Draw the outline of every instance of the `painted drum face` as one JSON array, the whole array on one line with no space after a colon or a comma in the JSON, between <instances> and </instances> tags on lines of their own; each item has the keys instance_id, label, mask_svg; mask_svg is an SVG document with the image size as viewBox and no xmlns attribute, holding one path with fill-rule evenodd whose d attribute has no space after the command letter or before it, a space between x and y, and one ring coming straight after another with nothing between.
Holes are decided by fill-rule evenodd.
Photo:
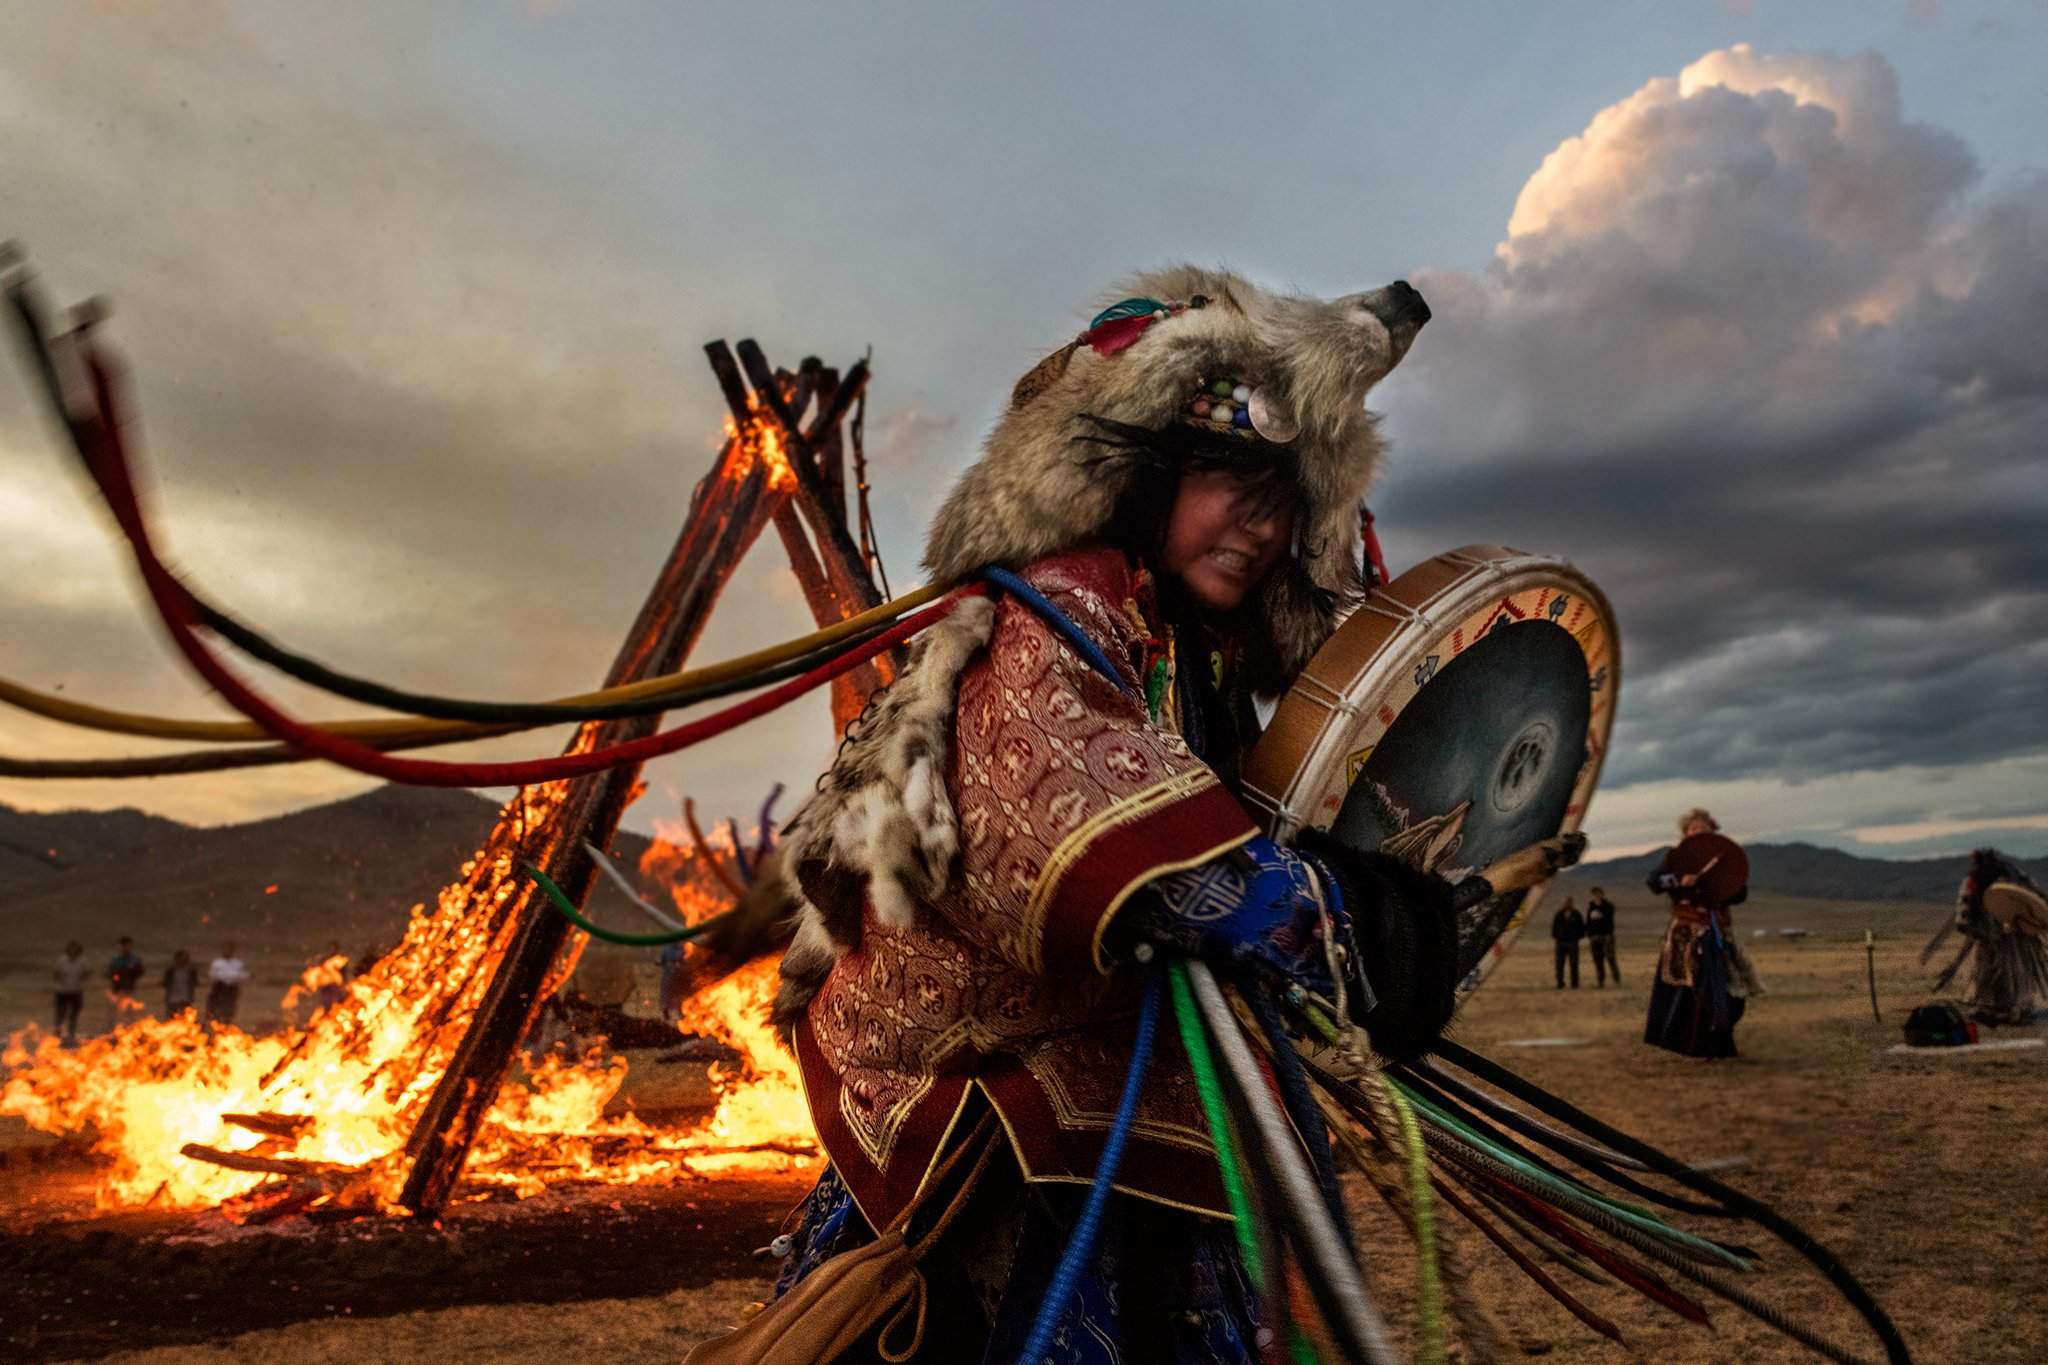
<instances>
[{"instance_id":1,"label":"painted drum face","mask_svg":"<svg viewBox=\"0 0 2048 1365\"><path fill-rule=\"evenodd\" d=\"M1482 545L1438 556L1380 588L1340 627L1289 691L1245 766L1245 798L1270 831L1283 841L1304 827L1328 828L1352 847L1386 852L1453 881L1531 843L1579 828L1604 756L1620 674L1613 614L1596 586L1561 560ZM1495 966L1545 891L1541 885L1466 909L1457 926L1464 995Z\"/></svg>"},{"instance_id":2,"label":"painted drum face","mask_svg":"<svg viewBox=\"0 0 2048 1365\"><path fill-rule=\"evenodd\" d=\"M1570 634L1546 619L1514 621L1503 612L1482 638L1440 668L1403 709L1358 770L1331 830L1350 847L1398 854L1455 881L1518 849L1558 833L1585 758L1591 697L1584 657ZM1469 973L1501 935L1522 897L1501 896L1462 914L1459 926L1460 974Z\"/></svg>"}]
</instances>

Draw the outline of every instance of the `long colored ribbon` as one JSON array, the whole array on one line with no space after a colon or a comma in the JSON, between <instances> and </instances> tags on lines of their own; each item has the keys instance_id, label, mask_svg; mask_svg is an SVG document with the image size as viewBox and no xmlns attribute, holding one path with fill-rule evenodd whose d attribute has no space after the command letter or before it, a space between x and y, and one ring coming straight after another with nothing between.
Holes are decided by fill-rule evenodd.
<instances>
[{"instance_id":1,"label":"long colored ribbon","mask_svg":"<svg viewBox=\"0 0 2048 1365\"><path fill-rule=\"evenodd\" d=\"M1250 1112L1253 1126L1249 1134L1283 1191L1279 1212L1295 1229L1294 1241L1325 1321L1351 1358L1374 1362L1394 1360L1390 1335L1336 1226L1297 1138L1275 1104L1252 1102L1266 1084L1210 968L1198 960L1185 964L1194 996L1223 1064L1219 1073Z\"/></svg>"},{"instance_id":2,"label":"long colored ribbon","mask_svg":"<svg viewBox=\"0 0 2048 1365\"><path fill-rule=\"evenodd\" d=\"M1443 1301L1434 1202L1431 1194L1426 1146L1412 1107L1396 1087L1389 1084L1385 1088L1389 1103L1400 1121L1418 1248L1418 1357L1427 1365L1436 1365L1446 1359L1442 1319Z\"/></svg>"},{"instance_id":3,"label":"long colored ribbon","mask_svg":"<svg viewBox=\"0 0 2048 1365\"><path fill-rule=\"evenodd\" d=\"M1094 1248L1109 1197L1136 1114L1137 1104L1153 1049L1160 1006L1161 986L1156 971L1146 981L1131 1058L1119 1103L1103 1148L1084 1207L1061 1257L1019 1357L1020 1365L1037 1365L1042 1360Z\"/></svg>"},{"instance_id":4,"label":"long colored ribbon","mask_svg":"<svg viewBox=\"0 0 2048 1365\"><path fill-rule=\"evenodd\" d=\"M88 429L89 450L110 506L126 534L147 588L173 643L193 667L235 707L277 737L342 766L410 785L475 787L518 786L565 780L676 752L770 712L896 646L948 614L973 588L968 588L916 614L833 661L733 707L664 732L593 751L520 762L454 763L396 758L352 741L333 737L285 714L244 684L195 636L189 606L155 553L136 504L125 451L119 435L112 374L103 357L89 349L87 359L101 415Z\"/></svg>"},{"instance_id":5,"label":"long colored ribbon","mask_svg":"<svg viewBox=\"0 0 2048 1365\"><path fill-rule=\"evenodd\" d=\"M1517 1098L1557 1121L1568 1123L1592 1139L1644 1162L1653 1170L1721 1203L1766 1229L1813 1264L1844 1297L1878 1337L1892 1365L1909 1365L1912 1356L1892 1321L1865 1288L1825 1246L1773 1208L1604 1123L1484 1057L1446 1038L1434 1048L1437 1056Z\"/></svg>"}]
</instances>

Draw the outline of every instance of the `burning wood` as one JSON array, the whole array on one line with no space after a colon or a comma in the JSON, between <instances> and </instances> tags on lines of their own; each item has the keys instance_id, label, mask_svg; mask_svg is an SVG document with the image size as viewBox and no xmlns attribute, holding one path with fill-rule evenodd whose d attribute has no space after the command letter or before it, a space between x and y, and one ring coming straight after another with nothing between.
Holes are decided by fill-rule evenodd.
<instances>
[{"instance_id":1,"label":"burning wood","mask_svg":"<svg viewBox=\"0 0 2048 1365\"><path fill-rule=\"evenodd\" d=\"M221 1117L222 1122L274 1137L296 1141L315 1121L312 1117L300 1115L223 1113Z\"/></svg>"},{"instance_id":2,"label":"burning wood","mask_svg":"<svg viewBox=\"0 0 2048 1365\"><path fill-rule=\"evenodd\" d=\"M259 1155L254 1153L228 1151L196 1143L187 1143L180 1150L181 1156L237 1171L289 1175L324 1175L354 1173L359 1169L306 1160Z\"/></svg>"}]
</instances>

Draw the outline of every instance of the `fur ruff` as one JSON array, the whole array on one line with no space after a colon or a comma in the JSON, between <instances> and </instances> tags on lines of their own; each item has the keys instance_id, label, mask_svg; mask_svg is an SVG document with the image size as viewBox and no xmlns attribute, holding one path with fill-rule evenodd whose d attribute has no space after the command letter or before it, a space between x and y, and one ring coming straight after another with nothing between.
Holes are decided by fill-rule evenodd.
<instances>
[{"instance_id":1,"label":"fur ruff","mask_svg":"<svg viewBox=\"0 0 2048 1365\"><path fill-rule=\"evenodd\" d=\"M858 943L864 906L871 905L884 927L909 928L919 909L943 893L951 877L959 837L956 816L945 786L959 676L993 632L994 602L972 596L920 637L896 682L875 697L852 726L817 790L786 826L782 842L784 879L795 903L796 927L781 967L783 980L774 1011L777 1024L786 1028L800 1013L839 955Z\"/></svg>"},{"instance_id":2,"label":"fur ruff","mask_svg":"<svg viewBox=\"0 0 2048 1365\"><path fill-rule=\"evenodd\" d=\"M1303 553L1269 580L1259 617L1268 624L1273 671L1289 677L1305 664L1334 627L1340 607L1360 592L1358 507L1372 480L1383 447L1364 405L1365 394L1400 358L1403 348L1359 295L1333 300L1267 292L1228 272L1181 266L1137 276L1110 296L1186 301L1202 295L1208 302L1155 323L1129 348L1108 356L1071 342L1040 363L1018 385L1010 408L989 437L982 458L955 485L933 524L924 560L935 582L956 579L992 562L1014 568L1091 538L1106 528L1123 493L1149 471L1145 461L1105 450L1091 417L1156 431L1177 420L1199 379L1227 375L1267 387L1300 422L1301 434L1291 443L1308 514L1300 535Z\"/></svg>"}]
</instances>

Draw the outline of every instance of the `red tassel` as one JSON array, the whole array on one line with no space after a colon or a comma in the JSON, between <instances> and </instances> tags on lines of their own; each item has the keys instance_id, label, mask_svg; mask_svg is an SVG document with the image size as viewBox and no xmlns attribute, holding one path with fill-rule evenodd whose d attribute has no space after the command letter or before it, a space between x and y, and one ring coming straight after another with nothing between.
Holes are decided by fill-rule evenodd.
<instances>
[{"instance_id":1,"label":"red tassel","mask_svg":"<svg viewBox=\"0 0 2048 1365\"><path fill-rule=\"evenodd\" d=\"M1375 518L1369 507L1361 507L1361 535L1366 561L1374 574L1373 585L1380 586L1390 581L1390 576L1375 528Z\"/></svg>"},{"instance_id":2,"label":"red tassel","mask_svg":"<svg viewBox=\"0 0 2048 1365\"><path fill-rule=\"evenodd\" d=\"M1582 1232L1560 1212L1534 1196L1502 1181L1493 1180L1495 1195L1521 1208L1523 1212L1639 1293L1687 1321L1703 1326L1711 1326L1709 1316L1700 1302L1672 1287L1650 1269L1632 1263L1621 1255L1598 1243Z\"/></svg>"}]
</instances>

